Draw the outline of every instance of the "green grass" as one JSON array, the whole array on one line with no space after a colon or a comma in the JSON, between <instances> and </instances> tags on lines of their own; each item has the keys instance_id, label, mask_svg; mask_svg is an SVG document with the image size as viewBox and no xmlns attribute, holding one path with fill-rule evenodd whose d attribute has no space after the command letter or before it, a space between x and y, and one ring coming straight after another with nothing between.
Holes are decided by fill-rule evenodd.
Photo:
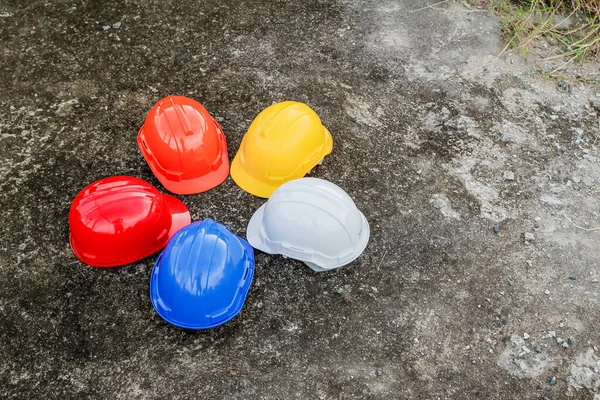
<instances>
[{"instance_id":1,"label":"green grass","mask_svg":"<svg viewBox=\"0 0 600 400\"><path fill-rule=\"evenodd\" d=\"M507 48L510 47L518 49L528 57L531 51L530 45L536 37L543 36L560 46L561 53L545 59L564 59L564 65L591 58L600 59L600 0L492 0L491 5L503 23L503 30L508 42ZM565 17L577 22L566 29L558 23ZM562 67L548 73L552 75Z\"/></svg>"}]
</instances>

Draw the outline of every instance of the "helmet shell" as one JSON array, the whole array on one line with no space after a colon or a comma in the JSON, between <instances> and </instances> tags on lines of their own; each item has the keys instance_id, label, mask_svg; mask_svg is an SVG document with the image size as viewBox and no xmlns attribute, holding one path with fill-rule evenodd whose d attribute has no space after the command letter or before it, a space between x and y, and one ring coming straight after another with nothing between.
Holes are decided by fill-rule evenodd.
<instances>
[{"instance_id":1,"label":"helmet shell","mask_svg":"<svg viewBox=\"0 0 600 400\"><path fill-rule=\"evenodd\" d=\"M303 178L288 182L278 188L264 205L260 207L251 219L247 230L248 240L253 247L271 254L281 254L291 258L303 261L313 269L319 271L341 267L355 260L365 249L369 239L370 232L368 222L345 191L331 182L316 178Z\"/></svg>"},{"instance_id":2,"label":"helmet shell","mask_svg":"<svg viewBox=\"0 0 600 400\"><path fill-rule=\"evenodd\" d=\"M143 126L138 134L138 145L151 170L166 189L176 194L187 194L198 193L211 189L224 181L229 173L229 161L225 136L220 126L200 103L183 96L169 96L157 102L150 111Z\"/></svg>"},{"instance_id":3,"label":"helmet shell","mask_svg":"<svg viewBox=\"0 0 600 400\"><path fill-rule=\"evenodd\" d=\"M206 329L218 326L232 319L241 311L251 284L254 272L254 252L251 246L243 239L236 236L223 225L209 219L195 222L180 230L169 243L156 262L151 276L150 289L151 302L160 316L171 324L188 329Z\"/></svg>"},{"instance_id":4,"label":"helmet shell","mask_svg":"<svg viewBox=\"0 0 600 400\"><path fill-rule=\"evenodd\" d=\"M177 230L191 222L189 211L181 201L169 195L163 194L150 184L140 179L127 176L116 176L99 180L85 187L73 200L69 213L70 243L74 254L85 263L93 266L102 267L120 266L140 260L162 249Z\"/></svg>"},{"instance_id":5,"label":"helmet shell","mask_svg":"<svg viewBox=\"0 0 600 400\"><path fill-rule=\"evenodd\" d=\"M254 195L261 197L268 198L277 187L290 180L301 178L309 172L328 154L332 152L332 139L328 130L323 126L319 117L308 105L298 102L286 101L272 105L261 112L252 122L232 163L231 172L232 178L241 188Z\"/></svg>"}]
</instances>

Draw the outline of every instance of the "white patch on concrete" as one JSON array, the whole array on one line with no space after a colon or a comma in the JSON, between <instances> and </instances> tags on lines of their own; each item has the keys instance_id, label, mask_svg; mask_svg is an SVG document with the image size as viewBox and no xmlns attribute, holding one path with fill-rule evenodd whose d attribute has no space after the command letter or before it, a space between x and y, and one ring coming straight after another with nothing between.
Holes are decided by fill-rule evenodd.
<instances>
[{"instance_id":1,"label":"white patch on concrete","mask_svg":"<svg viewBox=\"0 0 600 400\"><path fill-rule=\"evenodd\" d=\"M384 116L383 110L379 107L373 107L372 105L357 97L348 97L344 106L344 108L348 116L355 120L357 123L371 127L380 127L384 124L379 120Z\"/></svg>"},{"instance_id":2,"label":"white patch on concrete","mask_svg":"<svg viewBox=\"0 0 600 400\"><path fill-rule=\"evenodd\" d=\"M523 129L517 125L509 121L504 121L500 124L496 123L494 127L494 130L500 133L502 140L513 143L518 144L524 144L530 142L535 143L534 138L530 135Z\"/></svg>"},{"instance_id":3,"label":"white patch on concrete","mask_svg":"<svg viewBox=\"0 0 600 400\"><path fill-rule=\"evenodd\" d=\"M540 201L547 204L552 205L563 205L563 201L551 195L547 194L543 194L540 198Z\"/></svg>"},{"instance_id":4,"label":"white patch on concrete","mask_svg":"<svg viewBox=\"0 0 600 400\"><path fill-rule=\"evenodd\" d=\"M460 218L460 214L451 208L451 204L449 200L446 195L442 194L434 194L431 199L430 202L435 208L439 210L444 217L459 220Z\"/></svg>"},{"instance_id":5,"label":"white patch on concrete","mask_svg":"<svg viewBox=\"0 0 600 400\"><path fill-rule=\"evenodd\" d=\"M600 359L594 354L594 350L590 348L585 352L579 354L572 363L570 369L570 375L567 380L569 385L577 389L588 388L588 389L597 390L600 386L600 377L599 373L600 363Z\"/></svg>"},{"instance_id":6,"label":"white patch on concrete","mask_svg":"<svg viewBox=\"0 0 600 400\"><path fill-rule=\"evenodd\" d=\"M551 362L548 358L547 353L538 353L522 350L526 345L522 337L518 333L513 333L508 341L505 349L498 356L497 365L512 375L521 378L531 378L540 376L546 373L551 366Z\"/></svg>"},{"instance_id":7,"label":"white patch on concrete","mask_svg":"<svg viewBox=\"0 0 600 400\"><path fill-rule=\"evenodd\" d=\"M408 47L410 43L407 39L408 39L407 33L403 30L399 28L396 28L380 32L380 39L382 44L386 46L392 47L394 49L400 49Z\"/></svg>"},{"instance_id":8,"label":"white patch on concrete","mask_svg":"<svg viewBox=\"0 0 600 400\"><path fill-rule=\"evenodd\" d=\"M498 191L492 187L485 184L477 180L470 172L477 162L473 159L464 159L459 167L451 170L453 174L461 179L467 191L477 199L480 203L480 210L481 216L494 222L500 222L509 217L509 212L503 207L499 205L500 200Z\"/></svg>"}]
</instances>

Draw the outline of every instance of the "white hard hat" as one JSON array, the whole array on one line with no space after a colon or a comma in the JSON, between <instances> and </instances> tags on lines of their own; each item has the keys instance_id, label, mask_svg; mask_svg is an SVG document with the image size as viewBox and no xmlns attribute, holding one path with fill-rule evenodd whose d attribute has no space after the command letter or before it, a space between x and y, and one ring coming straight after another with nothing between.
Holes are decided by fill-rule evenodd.
<instances>
[{"instance_id":1,"label":"white hard hat","mask_svg":"<svg viewBox=\"0 0 600 400\"><path fill-rule=\"evenodd\" d=\"M325 271L343 266L355 260L365 249L369 239L370 232L368 222L345 191L331 182L316 178L302 178L287 182L279 187L270 197L268 201L255 212L248 225L247 236L249 243L255 248L270 254L279 254L302 261L315 271Z\"/></svg>"}]
</instances>

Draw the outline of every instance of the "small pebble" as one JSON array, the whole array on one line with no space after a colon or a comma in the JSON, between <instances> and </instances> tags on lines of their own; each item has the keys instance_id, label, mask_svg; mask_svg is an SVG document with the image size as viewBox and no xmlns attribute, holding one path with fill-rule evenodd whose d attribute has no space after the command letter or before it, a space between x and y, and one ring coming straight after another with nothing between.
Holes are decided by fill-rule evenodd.
<instances>
[{"instance_id":1,"label":"small pebble","mask_svg":"<svg viewBox=\"0 0 600 400\"><path fill-rule=\"evenodd\" d=\"M566 324L564 322L560 322L559 324L559 328L560 326L561 328L565 326Z\"/></svg>"},{"instance_id":2,"label":"small pebble","mask_svg":"<svg viewBox=\"0 0 600 400\"><path fill-rule=\"evenodd\" d=\"M505 171L503 174L504 179L507 180L511 180L511 181L515 179L515 175L514 172L510 171Z\"/></svg>"},{"instance_id":3,"label":"small pebble","mask_svg":"<svg viewBox=\"0 0 600 400\"><path fill-rule=\"evenodd\" d=\"M563 344L562 342L562 347L565 348L569 348L569 344L565 342Z\"/></svg>"},{"instance_id":4,"label":"small pebble","mask_svg":"<svg viewBox=\"0 0 600 400\"><path fill-rule=\"evenodd\" d=\"M110 25L106 25L101 28L105 31L110 29L111 27Z\"/></svg>"},{"instance_id":5,"label":"small pebble","mask_svg":"<svg viewBox=\"0 0 600 400\"><path fill-rule=\"evenodd\" d=\"M574 281L577 279L573 276L569 276L569 280Z\"/></svg>"},{"instance_id":6,"label":"small pebble","mask_svg":"<svg viewBox=\"0 0 600 400\"><path fill-rule=\"evenodd\" d=\"M376 372L376 376L380 377L380 376L384 375L383 374L381 370L377 370Z\"/></svg>"},{"instance_id":7,"label":"small pebble","mask_svg":"<svg viewBox=\"0 0 600 400\"><path fill-rule=\"evenodd\" d=\"M547 288L544 292L546 295L550 295L550 292Z\"/></svg>"},{"instance_id":8,"label":"small pebble","mask_svg":"<svg viewBox=\"0 0 600 400\"><path fill-rule=\"evenodd\" d=\"M530 335L527 333L523 333L523 337L525 341L526 340L530 338Z\"/></svg>"},{"instance_id":9,"label":"small pebble","mask_svg":"<svg viewBox=\"0 0 600 400\"><path fill-rule=\"evenodd\" d=\"M507 325L509 323L509 319L508 317L504 317L502 320L502 324L505 325Z\"/></svg>"},{"instance_id":10,"label":"small pebble","mask_svg":"<svg viewBox=\"0 0 600 400\"><path fill-rule=\"evenodd\" d=\"M513 280L509 279L507 281L510 286L515 286L515 282Z\"/></svg>"},{"instance_id":11,"label":"small pebble","mask_svg":"<svg viewBox=\"0 0 600 400\"><path fill-rule=\"evenodd\" d=\"M574 339L570 337L567 339L567 343L570 345L573 345L574 343Z\"/></svg>"},{"instance_id":12,"label":"small pebble","mask_svg":"<svg viewBox=\"0 0 600 400\"><path fill-rule=\"evenodd\" d=\"M364 356L362 356L362 360L365 361L366 361L366 357Z\"/></svg>"},{"instance_id":13,"label":"small pebble","mask_svg":"<svg viewBox=\"0 0 600 400\"><path fill-rule=\"evenodd\" d=\"M377 168L371 168L370 170L374 173L378 173L379 171L379 169Z\"/></svg>"},{"instance_id":14,"label":"small pebble","mask_svg":"<svg viewBox=\"0 0 600 400\"><path fill-rule=\"evenodd\" d=\"M538 345L536 345L535 349L536 353L541 353L542 351L541 347L538 343Z\"/></svg>"},{"instance_id":15,"label":"small pebble","mask_svg":"<svg viewBox=\"0 0 600 400\"><path fill-rule=\"evenodd\" d=\"M556 332L554 331L548 331L544 336L544 338L554 338L556 336Z\"/></svg>"},{"instance_id":16,"label":"small pebble","mask_svg":"<svg viewBox=\"0 0 600 400\"><path fill-rule=\"evenodd\" d=\"M549 383L552 385L555 385L557 382L555 377L552 377L552 378Z\"/></svg>"},{"instance_id":17,"label":"small pebble","mask_svg":"<svg viewBox=\"0 0 600 400\"><path fill-rule=\"evenodd\" d=\"M500 230L500 226L498 225L494 225L493 227L493 231L496 233L498 233Z\"/></svg>"},{"instance_id":18,"label":"small pebble","mask_svg":"<svg viewBox=\"0 0 600 400\"><path fill-rule=\"evenodd\" d=\"M559 338L556 339L556 341L559 345L560 344L564 343L564 340L563 339L559 337Z\"/></svg>"},{"instance_id":19,"label":"small pebble","mask_svg":"<svg viewBox=\"0 0 600 400\"><path fill-rule=\"evenodd\" d=\"M524 236L525 241L529 241L527 242L533 241L535 240L535 236L531 233L530 232L526 232L525 231Z\"/></svg>"},{"instance_id":20,"label":"small pebble","mask_svg":"<svg viewBox=\"0 0 600 400\"><path fill-rule=\"evenodd\" d=\"M231 116L227 115L225 116L225 120L230 120L231 118Z\"/></svg>"},{"instance_id":21,"label":"small pebble","mask_svg":"<svg viewBox=\"0 0 600 400\"><path fill-rule=\"evenodd\" d=\"M457 209L457 205L456 204L452 204L452 209Z\"/></svg>"},{"instance_id":22,"label":"small pebble","mask_svg":"<svg viewBox=\"0 0 600 400\"><path fill-rule=\"evenodd\" d=\"M112 27L114 29L119 29L121 27L122 23L121 22L117 22L113 24Z\"/></svg>"},{"instance_id":23,"label":"small pebble","mask_svg":"<svg viewBox=\"0 0 600 400\"><path fill-rule=\"evenodd\" d=\"M339 287L336 291L336 293L341 294L339 295L343 294L344 291L343 288Z\"/></svg>"},{"instance_id":24,"label":"small pebble","mask_svg":"<svg viewBox=\"0 0 600 400\"><path fill-rule=\"evenodd\" d=\"M543 397L543 400L551 400L547 397Z\"/></svg>"},{"instance_id":25,"label":"small pebble","mask_svg":"<svg viewBox=\"0 0 600 400\"><path fill-rule=\"evenodd\" d=\"M566 150L565 146L562 146L562 145L558 148L563 152L567 151Z\"/></svg>"}]
</instances>

